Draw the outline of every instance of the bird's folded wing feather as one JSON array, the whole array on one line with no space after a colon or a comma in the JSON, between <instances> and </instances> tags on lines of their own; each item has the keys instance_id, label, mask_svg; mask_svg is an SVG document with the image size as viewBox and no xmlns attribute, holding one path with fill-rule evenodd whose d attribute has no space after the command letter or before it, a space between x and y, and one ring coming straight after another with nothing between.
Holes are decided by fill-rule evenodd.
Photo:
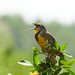
<instances>
[{"instance_id":1,"label":"bird's folded wing feather","mask_svg":"<svg viewBox=\"0 0 75 75\"><path fill-rule=\"evenodd\" d=\"M55 47L54 44L56 40L55 39L49 32L46 32L46 37L48 40L50 45L54 47Z\"/></svg>"}]
</instances>

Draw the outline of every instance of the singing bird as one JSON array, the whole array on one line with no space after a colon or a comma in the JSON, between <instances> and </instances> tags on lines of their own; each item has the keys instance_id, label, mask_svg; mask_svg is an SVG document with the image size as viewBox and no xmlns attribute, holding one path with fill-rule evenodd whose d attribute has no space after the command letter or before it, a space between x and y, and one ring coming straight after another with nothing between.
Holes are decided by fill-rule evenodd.
<instances>
[{"instance_id":1,"label":"singing bird","mask_svg":"<svg viewBox=\"0 0 75 75\"><path fill-rule=\"evenodd\" d=\"M35 26L35 28L31 29L35 31L35 39L38 44L43 50L44 53L47 53L52 55L52 57L55 57L56 55L59 56L63 55L60 51L60 46L58 50L56 50L55 41L56 41L52 34L48 32L44 25L39 23L33 23Z\"/></svg>"}]
</instances>

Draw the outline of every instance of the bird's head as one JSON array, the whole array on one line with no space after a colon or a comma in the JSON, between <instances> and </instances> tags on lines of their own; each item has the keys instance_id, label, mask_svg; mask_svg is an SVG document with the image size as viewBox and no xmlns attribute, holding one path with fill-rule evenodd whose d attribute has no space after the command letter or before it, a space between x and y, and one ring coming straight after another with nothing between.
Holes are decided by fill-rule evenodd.
<instances>
[{"instance_id":1,"label":"bird's head","mask_svg":"<svg viewBox=\"0 0 75 75\"><path fill-rule=\"evenodd\" d=\"M33 23L36 27L32 29L35 31L35 34L39 32L40 31L41 32L43 32L41 31L46 32L46 29L43 24L37 23Z\"/></svg>"}]
</instances>

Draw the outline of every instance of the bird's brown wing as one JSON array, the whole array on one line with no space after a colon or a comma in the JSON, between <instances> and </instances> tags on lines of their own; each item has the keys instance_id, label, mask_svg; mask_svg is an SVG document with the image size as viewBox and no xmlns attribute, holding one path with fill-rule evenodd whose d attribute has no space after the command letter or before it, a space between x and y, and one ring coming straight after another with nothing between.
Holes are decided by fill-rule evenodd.
<instances>
[{"instance_id":1,"label":"bird's brown wing","mask_svg":"<svg viewBox=\"0 0 75 75\"><path fill-rule=\"evenodd\" d=\"M49 43L52 47L55 47L54 44L56 40L55 39L49 32L45 32L47 33L45 34L47 39L48 39Z\"/></svg>"},{"instance_id":2,"label":"bird's brown wing","mask_svg":"<svg viewBox=\"0 0 75 75\"><path fill-rule=\"evenodd\" d=\"M49 32L46 32L46 38L48 39L49 43L52 47L55 47L55 45L54 45L56 40L55 39ZM57 52L55 52L57 56L62 56L64 54L60 52L60 45L59 48Z\"/></svg>"}]
</instances>

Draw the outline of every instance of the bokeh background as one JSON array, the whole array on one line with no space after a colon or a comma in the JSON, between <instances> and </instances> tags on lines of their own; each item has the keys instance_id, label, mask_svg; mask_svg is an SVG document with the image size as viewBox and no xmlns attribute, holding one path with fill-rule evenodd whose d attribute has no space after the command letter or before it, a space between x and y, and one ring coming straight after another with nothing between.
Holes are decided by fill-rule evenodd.
<instances>
[{"instance_id":1,"label":"bokeh background","mask_svg":"<svg viewBox=\"0 0 75 75\"><path fill-rule=\"evenodd\" d=\"M58 42L60 46L65 43L67 43L67 45L66 52L70 53L73 57L71 58L74 59L75 57L75 0L4 0L0 1L0 75L8 75L6 74L11 73L13 75L29 75L29 71L33 69L33 67L29 67L18 64L17 62L23 59L26 60L27 60L33 63L33 51L32 47L38 47L40 50L40 48L35 41L34 36L34 32L32 31L28 31L33 27L32 23L40 23L44 24L50 33L55 37ZM72 71L74 71L75 73L75 63L72 67ZM70 59L72 59L67 57L68 61Z\"/></svg>"}]
</instances>

